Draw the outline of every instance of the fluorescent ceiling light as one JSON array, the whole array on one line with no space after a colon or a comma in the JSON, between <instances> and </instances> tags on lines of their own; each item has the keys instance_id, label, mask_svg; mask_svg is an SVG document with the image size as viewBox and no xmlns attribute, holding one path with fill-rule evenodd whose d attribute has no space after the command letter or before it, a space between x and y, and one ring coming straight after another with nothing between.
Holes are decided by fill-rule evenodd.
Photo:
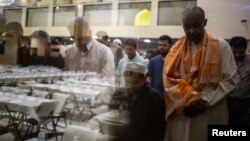
<instances>
[{"instance_id":1,"label":"fluorescent ceiling light","mask_svg":"<svg viewBox=\"0 0 250 141\"><path fill-rule=\"evenodd\" d=\"M145 44L146 43L150 43L152 41L148 39L144 39Z\"/></svg>"}]
</instances>

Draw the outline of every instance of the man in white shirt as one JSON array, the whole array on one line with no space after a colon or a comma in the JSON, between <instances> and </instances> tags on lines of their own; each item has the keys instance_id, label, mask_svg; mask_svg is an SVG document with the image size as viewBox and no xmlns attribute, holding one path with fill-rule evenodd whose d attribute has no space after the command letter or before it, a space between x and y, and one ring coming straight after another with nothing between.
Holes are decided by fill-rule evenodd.
<instances>
[{"instance_id":1,"label":"man in white shirt","mask_svg":"<svg viewBox=\"0 0 250 141\"><path fill-rule=\"evenodd\" d=\"M111 51L108 47L92 38L92 32L88 23L83 17L78 17L69 23L68 27L70 34L74 40L75 44L68 46L65 52L65 69L68 70L80 70L92 72L96 72L107 76L108 75L114 75L115 70L114 59L113 53Z\"/></svg>"},{"instance_id":2,"label":"man in white shirt","mask_svg":"<svg viewBox=\"0 0 250 141\"><path fill-rule=\"evenodd\" d=\"M167 131L165 141L208 141L208 125L227 124L228 121L227 96L231 90L235 87L234 77L237 69L232 51L227 42L208 33L205 29L207 22L204 11L202 8L194 6L195 7L189 7L183 12L183 16L182 18L185 35L179 38L171 48L165 59L163 75L164 84L166 109Z\"/></svg>"}]
</instances>

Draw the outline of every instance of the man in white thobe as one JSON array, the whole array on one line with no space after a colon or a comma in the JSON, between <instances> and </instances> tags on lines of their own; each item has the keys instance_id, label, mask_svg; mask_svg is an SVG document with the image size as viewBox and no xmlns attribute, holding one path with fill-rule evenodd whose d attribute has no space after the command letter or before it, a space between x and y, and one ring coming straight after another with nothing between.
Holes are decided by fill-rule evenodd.
<instances>
[{"instance_id":1,"label":"man in white thobe","mask_svg":"<svg viewBox=\"0 0 250 141\"><path fill-rule=\"evenodd\" d=\"M165 99L166 105L166 109L167 130L165 136L165 141L207 141L207 131L208 125L215 124L228 124L228 115L226 99L228 94L235 86L234 78L236 71L236 66L232 52L227 42L221 38L217 38L207 33L204 28L207 22L203 9L199 7L190 7L183 11L183 27L186 35L180 38L171 49L165 60L163 76L164 82L164 88L166 91Z\"/></svg>"}]
</instances>

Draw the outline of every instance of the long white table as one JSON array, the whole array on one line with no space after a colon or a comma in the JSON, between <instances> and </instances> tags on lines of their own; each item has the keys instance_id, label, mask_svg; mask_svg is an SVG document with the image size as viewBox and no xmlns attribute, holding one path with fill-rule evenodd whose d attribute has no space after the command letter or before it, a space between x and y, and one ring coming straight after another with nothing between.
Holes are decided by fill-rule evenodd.
<instances>
[{"instance_id":1,"label":"long white table","mask_svg":"<svg viewBox=\"0 0 250 141\"><path fill-rule=\"evenodd\" d=\"M24 113L29 116L37 120L37 121L41 121L40 120L36 112L37 108L44 102L52 102L56 104L58 104L58 102L54 100L47 99L36 97L27 96L23 95L16 95L9 93L8 94L4 93L0 93L0 101L1 103L5 103L8 107L9 109Z\"/></svg>"}]
</instances>

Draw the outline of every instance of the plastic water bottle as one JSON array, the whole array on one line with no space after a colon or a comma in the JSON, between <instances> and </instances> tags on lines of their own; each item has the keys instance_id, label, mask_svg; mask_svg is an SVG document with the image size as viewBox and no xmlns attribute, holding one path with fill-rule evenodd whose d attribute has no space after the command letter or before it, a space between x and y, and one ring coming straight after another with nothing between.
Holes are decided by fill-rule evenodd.
<instances>
[{"instance_id":1,"label":"plastic water bottle","mask_svg":"<svg viewBox=\"0 0 250 141\"><path fill-rule=\"evenodd\" d=\"M38 141L45 141L45 134L44 129L41 129L38 135Z\"/></svg>"},{"instance_id":2,"label":"plastic water bottle","mask_svg":"<svg viewBox=\"0 0 250 141\"><path fill-rule=\"evenodd\" d=\"M119 107L119 118L122 118L123 114L123 107L122 103Z\"/></svg>"},{"instance_id":3,"label":"plastic water bottle","mask_svg":"<svg viewBox=\"0 0 250 141\"><path fill-rule=\"evenodd\" d=\"M91 106L95 106L95 98L93 96L91 99Z\"/></svg>"},{"instance_id":4,"label":"plastic water bottle","mask_svg":"<svg viewBox=\"0 0 250 141\"><path fill-rule=\"evenodd\" d=\"M71 141L79 141L79 140L78 136L74 136L73 140Z\"/></svg>"}]
</instances>

